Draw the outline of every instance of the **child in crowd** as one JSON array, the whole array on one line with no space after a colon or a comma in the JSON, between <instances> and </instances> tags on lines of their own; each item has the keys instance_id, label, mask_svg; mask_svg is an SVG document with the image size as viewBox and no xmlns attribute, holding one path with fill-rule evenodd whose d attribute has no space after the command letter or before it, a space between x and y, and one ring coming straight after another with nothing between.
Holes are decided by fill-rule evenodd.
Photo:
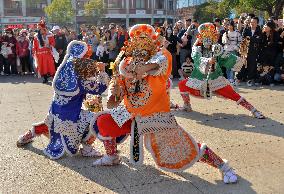
<instances>
[{"instance_id":1,"label":"child in crowd","mask_svg":"<svg viewBox=\"0 0 284 194\"><path fill-rule=\"evenodd\" d=\"M104 42L102 41L101 40L97 48L96 53L96 59L100 61L101 61L104 55L105 47L104 46Z\"/></svg>"},{"instance_id":2,"label":"child in crowd","mask_svg":"<svg viewBox=\"0 0 284 194\"><path fill-rule=\"evenodd\" d=\"M273 85L274 81L274 75L275 71L273 66L265 65L260 65L257 70L258 72L258 78L256 79L256 83L254 84L269 85Z\"/></svg>"},{"instance_id":3,"label":"child in crowd","mask_svg":"<svg viewBox=\"0 0 284 194\"><path fill-rule=\"evenodd\" d=\"M182 64L181 69L178 70L180 77L181 77L180 80L183 80L189 77L191 74L193 70L194 65L193 62L192 58L189 56L187 56L186 59L186 61Z\"/></svg>"}]
</instances>

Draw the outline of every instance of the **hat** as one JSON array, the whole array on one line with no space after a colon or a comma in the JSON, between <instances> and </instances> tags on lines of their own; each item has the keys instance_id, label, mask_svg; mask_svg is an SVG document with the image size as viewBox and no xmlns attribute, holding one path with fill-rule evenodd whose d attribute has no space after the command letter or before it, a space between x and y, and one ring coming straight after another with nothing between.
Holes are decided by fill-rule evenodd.
<instances>
[{"instance_id":1,"label":"hat","mask_svg":"<svg viewBox=\"0 0 284 194\"><path fill-rule=\"evenodd\" d=\"M24 29L23 28L20 32L20 36L21 35L24 33L28 34L28 30Z\"/></svg>"},{"instance_id":2,"label":"hat","mask_svg":"<svg viewBox=\"0 0 284 194\"><path fill-rule=\"evenodd\" d=\"M13 29L9 27L5 29L5 32L13 32Z\"/></svg>"},{"instance_id":3,"label":"hat","mask_svg":"<svg viewBox=\"0 0 284 194\"><path fill-rule=\"evenodd\" d=\"M275 29L276 28L276 24L272 21L267 21L267 23L265 25L271 28L271 29Z\"/></svg>"},{"instance_id":4,"label":"hat","mask_svg":"<svg viewBox=\"0 0 284 194\"><path fill-rule=\"evenodd\" d=\"M182 20L178 20L177 23L183 23Z\"/></svg>"},{"instance_id":5,"label":"hat","mask_svg":"<svg viewBox=\"0 0 284 194\"><path fill-rule=\"evenodd\" d=\"M190 21L191 22L192 21L191 18L187 18L186 21Z\"/></svg>"},{"instance_id":6,"label":"hat","mask_svg":"<svg viewBox=\"0 0 284 194\"><path fill-rule=\"evenodd\" d=\"M60 28L57 24L55 27L54 25L51 31L60 30Z\"/></svg>"}]
</instances>

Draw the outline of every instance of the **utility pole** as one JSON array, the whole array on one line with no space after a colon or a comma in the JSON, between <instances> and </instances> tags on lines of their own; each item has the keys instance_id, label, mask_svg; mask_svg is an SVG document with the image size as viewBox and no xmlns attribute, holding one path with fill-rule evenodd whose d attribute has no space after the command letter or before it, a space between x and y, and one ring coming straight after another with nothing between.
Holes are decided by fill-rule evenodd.
<instances>
[{"instance_id":1,"label":"utility pole","mask_svg":"<svg viewBox=\"0 0 284 194\"><path fill-rule=\"evenodd\" d=\"M128 30L129 26L129 12L130 8L129 4L129 0L126 0L126 27Z\"/></svg>"},{"instance_id":2,"label":"utility pole","mask_svg":"<svg viewBox=\"0 0 284 194\"><path fill-rule=\"evenodd\" d=\"M77 1L76 0L72 0L71 4L72 2L72 7L74 11L74 26L76 33L77 31Z\"/></svg>"}]
</instances>

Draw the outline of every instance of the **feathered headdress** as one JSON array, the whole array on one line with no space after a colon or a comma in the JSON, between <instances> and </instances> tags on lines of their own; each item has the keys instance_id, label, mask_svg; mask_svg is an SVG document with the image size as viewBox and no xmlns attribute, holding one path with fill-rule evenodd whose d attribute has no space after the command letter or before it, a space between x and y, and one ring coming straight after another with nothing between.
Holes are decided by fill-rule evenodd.
<instances>
[{"instance_id":1,"label":"feathered headdress","mask_svg":"<svg viewBox=\"0 0 284 194\"><path fill-rule=\"evenodd\" d=\"M161 43L158 39L159 34L159 30L155 31L155 30L151 25L145 24L137 24L131 28L129 32L130 40L125 42L123 47L122 50L125 51L125 55L128 56L132 56L134 50L138 49L139 50L147 50L149 55L147 57L155 55L159 50L161 45Z\"/></svg>"},{"instance_id":2,"label":"feathered headdress","mask_svg":"<svg viewBox=\"0 0 284 194\"><path fill-rule=\"evenodd\" d=\"M203 23L205 24L201 24L198 28L199 35L198 33L197 38L201 40L202 41L204 39L208 39L212 40L213 44L217 43L219 38L218 32L217 31L215 27L212 23Z\"/></svg>"}]
</instances>

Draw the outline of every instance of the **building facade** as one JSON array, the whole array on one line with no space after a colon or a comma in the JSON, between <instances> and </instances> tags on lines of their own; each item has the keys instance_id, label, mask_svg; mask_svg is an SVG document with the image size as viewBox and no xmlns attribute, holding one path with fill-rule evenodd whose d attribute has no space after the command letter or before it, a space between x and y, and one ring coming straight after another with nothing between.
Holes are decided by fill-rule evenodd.
<instances>
[{"instance_id":1,"label":"building facade","mask_svg":"<svg viewBox=\"0 0 284 194\"><path fill-rule=\"evenodd\" d=\"M171 21L169 22L176 20L177 0L104 0L104 5L106 11L102 20L102 23L111 23L109 22L118 23L124 23L129 26L139 23L145 23L149 24L162 23L166 20ZM76 4L77 16L77 20L79 24L84 20L84 10L83 12L84 3L89 0L72 0Z\"/></svg>"},{"instance_id":2,"label":"building facade","mask_svg":"<svg viewBox=\"0 0 284 194\"><path fill-rule=\"evenodd\" d=\"M100 19L102 23L108 23L112 22L115 23L126 24L126 26L130 26L139 23L144 23L153 24L157 23L162 24L165 20L172 22L176 20L177 2L179 0L104 0L105 11L104 18ZM52 2L52 0L39 0L35 1L31 0L0 0L0 29L7 27L15 27L19 28L23 27L27 27L29 28L40 21L41 17L45 16L44 8ZM80 24L86 23L91 21L89 17L84 16L84 4L89 0L70 0L76 12L76 18L74 18L74 22ZM94 19L90 22L96 23Z\"/></svg>"},{"instance_id":3,"label":"building facade","mask_svg":"<svg viewBox=\"0 0 284 194\"><path fill-rule=\"evenodd\" d=\"M51 0L42 0L36 1L36 3L32 0L0 0L0 30L6 27L19 28L25 27L26 28L30 28L34 27L36 23L40 21L41 17L45 15L44 10L43 12L44 7L48 5L48 3L51 3Z\"/></svg>"}]
</instances>

